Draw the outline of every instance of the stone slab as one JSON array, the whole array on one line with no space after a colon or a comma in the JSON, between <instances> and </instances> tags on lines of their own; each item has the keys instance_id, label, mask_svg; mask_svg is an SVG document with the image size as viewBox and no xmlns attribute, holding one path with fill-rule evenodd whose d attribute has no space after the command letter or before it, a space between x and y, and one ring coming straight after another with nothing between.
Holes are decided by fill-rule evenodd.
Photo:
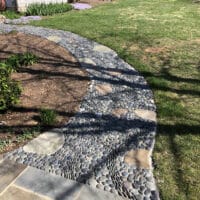
<instances>
[{"instance_id":1,"label":"stone slab","mask_svg":"<svg viewBox=\"0 0 200 200\"><path fill-rule=\"evenodd\" d=\"M79 58L79 62L84 66L85 65L92 65L96 66L96 64L92 59L88 58Z\"/></svg>"},{"instance_id":2,"label":"stone slab","mask_svg":"<svg viewBox=\"0 0 200 200\"><path fill-rule=\"evenodd\" d=\"M136 109L135 111L134 109L135 114L140 117L146 120L148 120L156 122L156 112L148 110L140 109Z\"/></svg>"},{"instance_id":3,"label":"stone slab","mask_svg":"<svg viewBox=\"0 0 200 200\"><path fill-rule=\"evenodd\" d=\"M106 95L112 92L112 88L110 84L100 84L96 85L95 89L102 95Z\"/></svg>"},{"instance_id":4,"label":"stone slab","mask_svg":"<svg viewBox=\"0 0 200 200\"><path fill-rule=\"evenodd\" d=\"M54 153L62 147L64 143L64 136L62 133L58 132L46 132L40 135L36 138L31 141L26 145L23 148L23 149L25 152L41 154L42 155L50 155Z\"/></svg>"},{"instance_id":5,"label":"stone slab","mask_svg":"<svg viewBox=\"0 0 200 200\"><path fill-rule=\"evenodd\" d=\"M61 38L57 36L51 36L47 37L47 39L56 43L60 42L61 40Z\"/></svg>"},{"instance_id":6,"label":"stone slab","mask_svg":"<svg viewBox=\"0 0 200 200\"><path fill-rule=\"evenodd\" d=\"M137 168L142 168L149 169L151 167L150 158L150 151L149 151L145 149L138 149L136 150L132 150L126 153L124 157L124 162L130 165L133 165L139 167Z\"/></svg>"},{"instance_id":7,"label":"stone slab","mask_svg":"<svg viewBox=\"0 0 200 200\"><path fill-rule=\"evenodd\" d=\"M23 190L22 188L19 188L15 186L10 186L5 192L0 195L0 199L3 200L20 200L24 199L25 200L49 200L51 199L46 197L40 196L38 195L33 193L30 191Z\"/></svg>"},{"instance_id":8,"label":"stone slab","mask_svg":"<svg viewBox=\"0 0 200 200\"><path fill-rule=\"evenodd\" d=\"M127 114L128 113L128 109L118 108L113 110L112 109L112 114L117 117L119 118Z\"/></svg>"},{"instance_id":9,"label":"stone slab","mask_svg":"<svg viewBox=\"0 0 200 200\"><path fill-rule=\"evenodd\" d=\"M121 72L111 71L109 72L108 73L112 76L118 76L122 75Z\"/></svg>"},{"instance_id":10,"label":"stone slab","mask_svg":"<svg viewBox=\"0 0 200 200\"><path fill-rule=\"evenodd\" d=\"M64 178L52 174L46 173L47 172L32 167L28 167L26 171L19 177L18 177L14 183L17 186L25 188L41 195L48 196L49 198L56 199L68 200L72 200L78 196L82 188L82 184L80 184L74 181L68 180Z\"/></svg>"},{"instance_id":11,"label":"stone slab","mask_svg":"<svg viewBox=\"0 0 200 200\"><path fill-rule=\"evenodd\" d=\"M87 186L83 186L83 188L80 194L76 200L125 200L127 199L118 195L107 192L105 192L101 190L95 189Z\"/></svg>"},{"instance_id":12,"label":"stone slab","mask_svg":"<svg viewBox=\"0 0 200 200\"><path fill-rule=\"evenodd\" d=\"M0 193L10 184L14 181L14 180L26 167L25 165L14 163L16 162L12 161L6 159L5 161L4 159L4 161L0 163Z\"/></svg>"},{"instance_id":13,"label":"stone slab","mask_svg":"<svg viewBox=\"0 0 200 200\"><path fill-rule=\"evenodd\" d=\"M98 45L94 46L93 50L96 51L105 53L112 52L113 52L113 50L105 46L101 45Z\"/></svg>"}]
</instances>

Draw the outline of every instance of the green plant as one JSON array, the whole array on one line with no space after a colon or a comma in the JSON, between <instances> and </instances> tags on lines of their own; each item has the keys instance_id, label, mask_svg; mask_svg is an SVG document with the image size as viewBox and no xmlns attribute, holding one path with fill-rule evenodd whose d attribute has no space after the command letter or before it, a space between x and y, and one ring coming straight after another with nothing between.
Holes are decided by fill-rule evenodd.
<instances>
[{"instance_id":1,"label":"green plant","mask_svg":"<svg viewBox=\"0 0 200 200\"><path fill-rule=\"evenodd\" d=\"M12 81L10 77L11 73L13 72L13 68L8 65L5 63L0 63L0 111L5 110L14 105L18 102L21 93L21 89L20 86L16 81Z\"/></svg>"},{"instance_id":2,"label":"green plant","mask_svg":"<svg viewBox=\"0 0 200 200\"><path fill-rule=\"evenodd\" d=\"M6 61L6 64L10 66L16 70L21 66L26 66L31 65L37 62L38 60L37 56L29 52L25 52L27 53L13 55L9 57Z\"/></svg>"},{"instance_id":3,"label":"green plant","mask_svg":"<svg viewBox=\"0 0 200 200\"><path fill-rule=\"evenodd\" d=\"M19 84L15 81L11 80L11 73L19 69L20 66L24 66L31 65L36 62L37 62L38 58L33 54L28 52L23 54L18 54L10 56L5 62L0 62L0 111L4 111L8 109L14 105L18 103L20 95L21 95L21 88Z\"/></svg>"},{"instance_id":4,"label":"green plant","mask_svg":"<svg viewBox=\"0 0 200 200\"><path fill-rule=\"evenodd\" d=\"M15 11L9 10L5 10L7 11L1 11L0 14L1 16L1 14L5 16L6 18L11 19L17 19L21 17L22 15L23 17L23 13L19 13Z\"/></svg>"},{"instance_id":5,"label":"green plant","mask_svg":"<svg viewBox=\"0 0 200 200\"><path fill-rule=\"evenodd\" d=\"M42 16L53 15L53 14L66 12L72 9L72 6L70 4L64 3L52 3L48 4L42 3L40 4L32 4L29 6L28 7L26 14L27 15L38 15Z\"/></svg>"},{"instance_id":6,"label":"green plant","mask_svg":"<svg viewBox=\"0 0 200 200\"><path fill-rule=\"evenodd\" d=\"M46 126L50 126L55 124L56 123L56 119L57 115L55 111L50 109L41 109L40 114L40 116L41 124Z\"/></svg>"}]
</instances>

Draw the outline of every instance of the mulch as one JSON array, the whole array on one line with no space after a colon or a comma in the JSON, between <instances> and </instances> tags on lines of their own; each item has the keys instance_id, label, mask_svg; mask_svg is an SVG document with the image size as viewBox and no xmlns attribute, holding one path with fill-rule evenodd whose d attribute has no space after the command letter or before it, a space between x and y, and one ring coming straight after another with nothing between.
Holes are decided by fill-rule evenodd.
<instances>
[{"instance_id":1,"label":"mulch","mask_svg":"<svg viewBox=\"0 0 200 200\"><path fill-rule=\"evenodd\" d=\"M33 53L39 58L38 62L30 66L21 67L18 72L12 74L12 79L20 82L22 88L22 92L19 103L14 107L4 113L0 113L0 120L1 124L0 131L0 141L8 138L12 141L24 130L36 127L40 124L40 110L43 108L54 110L57 114L57 123L52 127L58 127L64 125L79 109L79 105L88 89L89 79L87 73L82 69L76 59L65 49L46 39L30 35L26 35L21 33L12 33L10 34L0 35L0 61L2 61L14 54L29 52ZM11 149L7 147L6 151L7 151L12 149L19 145L12 145ZM44 129L53 128L51 127L43 127Z\"/></svg>"}]
</instances>

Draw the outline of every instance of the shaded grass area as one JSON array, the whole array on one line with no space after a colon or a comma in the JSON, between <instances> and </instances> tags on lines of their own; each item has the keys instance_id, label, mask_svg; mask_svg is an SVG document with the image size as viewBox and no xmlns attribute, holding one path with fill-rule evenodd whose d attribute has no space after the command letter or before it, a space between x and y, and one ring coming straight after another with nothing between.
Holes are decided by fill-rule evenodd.
<instances>
[{"instance_id":1,"label":"shaded grass area","mask_svg":"<svg viewBox=\"0 0 200 200\"><path fill-rule=\"evenodd\" d=\"M66 30L74 32L108 46L118 52L120 56L133 66L144 75L153 90L158 112L158 132L153 156L155 161L155 174L162 199L188 199L197 199L200 195L200 146L200 130L200 106L199 102L200 88L200 61L199 57L200 53L200 4L185 0L176 0L172 1L168 0L119 0L112 3L104 5L85 11L71 11L70 13L53 16L39 22L34 22L34 25Z\"/></svg>"}]
</instances>

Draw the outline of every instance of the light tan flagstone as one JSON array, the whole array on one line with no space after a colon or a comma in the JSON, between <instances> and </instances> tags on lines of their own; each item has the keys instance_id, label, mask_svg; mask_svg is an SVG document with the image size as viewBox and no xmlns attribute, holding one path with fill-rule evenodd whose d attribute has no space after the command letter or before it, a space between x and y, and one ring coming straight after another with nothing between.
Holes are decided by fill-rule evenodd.
<instances>
[{"instance_id":1,"label":"light tan flagstone","mask_svg":"<svg viewBox=\"0 0 200 200\"><path fill-rule=\"evenodd\" d=\"M124 162L130 165L133 165L138 167L141 168L149 169L151 167L150 158L150 151L149 151L145 149L138 149L136 150L132 150L126 153L124 157Z\"/></svg>"},{"instance_id":2,"label":"light tan flagstone","mask_svg":"<svg viewBox=\"0 0 200 200\"><path fill-rule=\"evenodd\" d=\"M118 76L122 74L119 72L112 71L108 72L108 73L113 76Z\"/></svg>"},{"instance_id":3,"label":"light tan flagstone","mask_svg":"<svg viewBox=\"0 0 200 200\"><path fill-rule=\"evenodd\" d=\"M112 112L113 115L117 117L120 117L127 114L128 112L128 110L126 109L120 108L116 108L118 109L114 109Z\"/></svg>"},{"instance_id":4,"label":"light tan flagstone","mask_svg":"<svg viewBox=\"0 0 200 200\"><path fill-rule=\"evenodd\" d=\"M32 153L36 153L44 155L49 155L54 153L62 147L64 143L64 136L62 133L54 132L46 132L40 135L36 138L31 141L26 145L23 148L24 151L27 152Z\"/></svg>"},{"instance_id":5,"label":"light tan flagstone","mask_svg":"<svg viewBox=\"0 0 200 200\"><path fill-rule=\"evenodd\" d=\"M102 95L105 95L112 92L112 87L108 84L104 84L100 85L100 84L95 87L98 92Z\"/></svg>"},{"instance_id":6,"label":"light tan flagstone","mask_svg":"<svg viewBox=\"0 0 200 200\"><path fill-rule=\"evenodd\" d=\"M108 52L112 52L113 50L105 46L101 45L97 45L93 47L95 48L92 50L100 52L106 52L104 53Z\"/></svg>"},{"instance_id":7,"label":"light tan flagstone","mask_svg":"<svg viewBox=\"0 0 200 200\"><path fill-rule=\"evenodd\" d=\"M135 111L134 109L134 113L138 116L146 120L150 120L156 122L156 112L148 110L140 109L136 109Z\"/></svg>"},{"instance_id":8,"label":"light tan flagstone","mask_svg":"<svg viewBox=\"0 0 200 200\"><path fill-rule=\"evenodd\" d=\"M79 62L92 65L96 65L96 63L92 60L89 58L81 58L80 57Z\"/></svg>"},{"instance_id":9,"label":"light tan flagstone","mask_svg":"<svg viewBox=\"0 0 200 200\"><path fill-rule=\"evenodd\" d=\"M58 42L61 41L61 38L57 36L51 36L47 37L47 39L54 42Z\"/></svg>"}]
</instances>

